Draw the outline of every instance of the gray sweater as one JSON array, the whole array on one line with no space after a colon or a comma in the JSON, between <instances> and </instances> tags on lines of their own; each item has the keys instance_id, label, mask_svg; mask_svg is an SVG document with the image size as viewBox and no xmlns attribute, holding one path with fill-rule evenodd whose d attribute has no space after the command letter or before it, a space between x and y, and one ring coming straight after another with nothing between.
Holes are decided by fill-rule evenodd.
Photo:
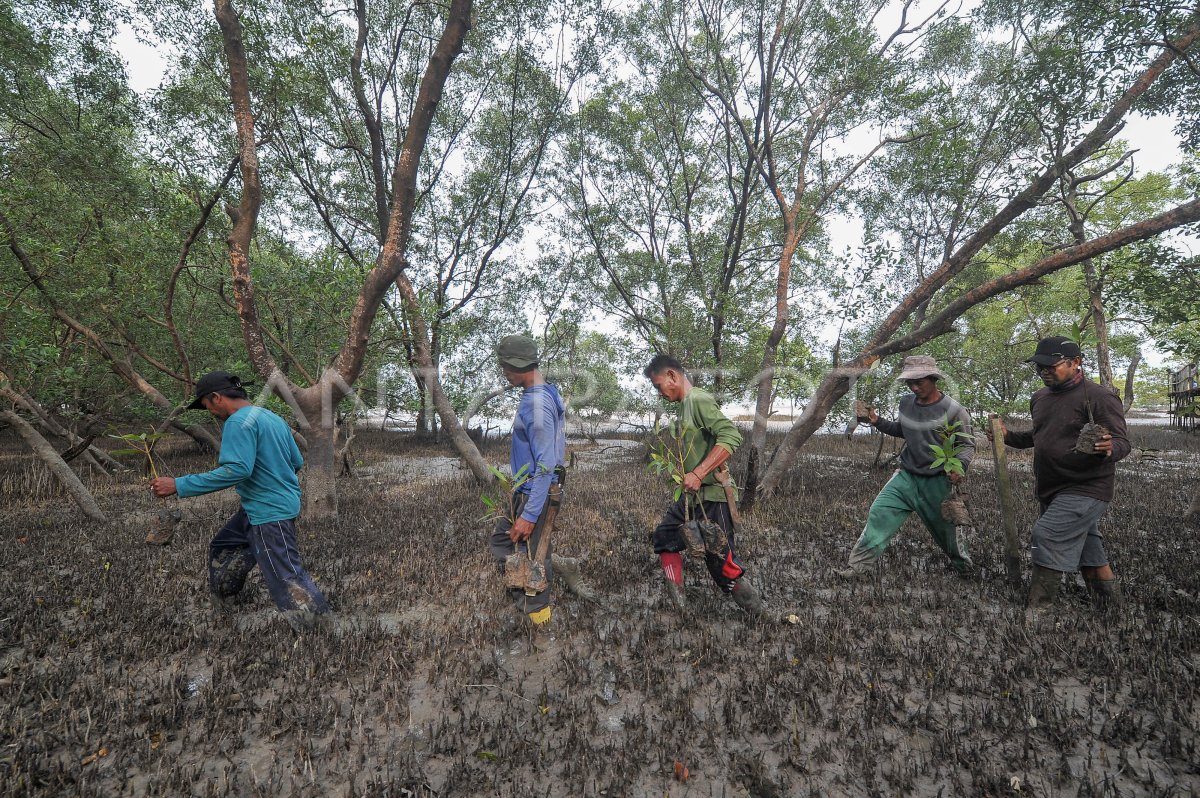
<instances>
[{"instance_id":1,"label":"gray sweater","mask_svg":"<svg viewBox=\"0 0 1200 798\"><path fill-rule=\"evenodd\" d=\"M901 398L899 408L899 421L892 421L881 418L874 426L883 433L904 439L906 444L900 456L901 465L904 470L917 475L932 476L944 473L942 467L930 468L934 457L929 445L942 443L937 431L948 422L961 422L960 431L967 435L957 439L962 448L958 456L966 470L975 453L974 437L969 415L961 405L945 393L940 400L930 405L917 404L915 395L910 394Z\"/></svg>"}]
</instances>

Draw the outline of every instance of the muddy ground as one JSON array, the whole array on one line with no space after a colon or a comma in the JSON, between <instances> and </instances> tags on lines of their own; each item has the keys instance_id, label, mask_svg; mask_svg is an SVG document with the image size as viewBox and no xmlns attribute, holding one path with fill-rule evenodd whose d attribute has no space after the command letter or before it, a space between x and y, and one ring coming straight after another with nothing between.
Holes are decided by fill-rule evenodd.
<instances>
[{"instance_id":1,"label":"muddy ground","mask_svg":"<svg viewBox=\"0 0 1200 798\"><path fill-rule=\"evenodd\" d=\"M180 502L185 517L172 546L153 549L142 542L156 505L133 476L86 478L114 525L90 527L7 433L0 440L0 795L455 795L548 796L1200 795L1200 595L1198 531L1179 520L1199 472L1200 436L1137 426L1134 442L1156 451L1119 467L1119 495L1104 526L1109 547L1129 600L1120 618L1100 619L1084 604L1082 590L1066 590L1054 628L1026 629L1018 595L1003 580L999 517L989 464L980 462L970 486L978 526L969 540L983 577L969 582L950 574L921 527L905 526L875 580L845 586L835 577L888 470L872 467L877 445L871 437L821 439L808 446L784 495L748 517L740 551L778 618L791 613L797 622L753 623L711 587L700 563L687 564L689 611L681 617L666 602L647 536L668 494L627 445L576 446L576 471L560 520L557 550L581 557L591 582L608 598L603 608L558 594L552 639L534 648L511 626L512 612L487 557L478 491L435 459L416 469L397 459L449 454L396 435L359 435L359 476L341 480L341 517L300 523L303 555L338 613L335 627L301 637L280 621L256 576L235 613L214 614L202 581L207 540L235 505L229 495ZM1013 474L1024 541L1035 513L1027 456L1014 454ZM163 448L174 474L197 470L213 460L174 442Z\"/></svg>"}]
</instances>

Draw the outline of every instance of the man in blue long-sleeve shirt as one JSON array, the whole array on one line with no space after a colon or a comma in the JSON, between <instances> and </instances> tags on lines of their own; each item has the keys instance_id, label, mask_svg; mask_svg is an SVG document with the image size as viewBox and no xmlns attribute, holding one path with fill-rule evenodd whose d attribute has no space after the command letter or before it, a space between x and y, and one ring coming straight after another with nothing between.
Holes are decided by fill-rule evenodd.
<instances>
[{"instance_id":1,"label":"man in blue long-sleeve shirt","mask_svg":"<svg viewBox=\"0 0 1200 798\"><path fill-rule=\"evenodd\" d=\"M524 389L513 424L510 460L511 474L529 474L512 495L512 522L507 518L498 519L490 539L491 554L502 570L507 557L517 551L524 553L536 552L540 542L551 485L560 481L556 470L565 463L565 405L555 386L546 382L540 372L536 343L524 335L509 335L501 339L496 348L497 357L505 379L512 385ZM547 623L551 616L549 584L553 581L552 557L548 548L543 564L547 578L547 588L533 596L518 588L509 589L517 608L528 616L535 628ZM555 558L553 564L560 565L563 560Z\"/></svg>"},{"instance_id":2,"label":"man in blue long-sleeve shirt","mask_svg":"<svg viewBox=\"0 0 1200 798\"><path fill-rule=\"evenodd\" d=\"M250 571L257 564L274 602L294 626L305 625L311 616L329 612L326 600L301 563L296 538L295 518L299 515L301 491L297 474L304 462L288 426L281 417L250 402L238 376L220 371L204 375L196 384L196 398L188 409L203 409L224 422L218 467L205 473L178 477L160 477L150 482L151 491L160 499L177 493L180 497L198 496L234 486L242 505L209 543L208 586L219 602L240 592Z\"/></svg>"}]
</instances>

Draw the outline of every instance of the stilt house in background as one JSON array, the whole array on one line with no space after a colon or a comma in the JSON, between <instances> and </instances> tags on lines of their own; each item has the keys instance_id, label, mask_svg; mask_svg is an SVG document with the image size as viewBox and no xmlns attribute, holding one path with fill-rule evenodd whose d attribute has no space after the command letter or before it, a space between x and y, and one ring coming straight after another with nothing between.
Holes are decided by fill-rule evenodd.
<instances>
[{"instance_id":1,"label":"stilt house in background","mask_svg":"<svg viewBox=\"0 0 1200 798\"><path fill-rule=\"evenodd\" d=\"M1200 412L1200 366L1190 365L1170 372L1170 381L1168 392L1172 426L1177 425L1190 430L1196 429L1197 416Z\"/></svg>"}]
</instances>

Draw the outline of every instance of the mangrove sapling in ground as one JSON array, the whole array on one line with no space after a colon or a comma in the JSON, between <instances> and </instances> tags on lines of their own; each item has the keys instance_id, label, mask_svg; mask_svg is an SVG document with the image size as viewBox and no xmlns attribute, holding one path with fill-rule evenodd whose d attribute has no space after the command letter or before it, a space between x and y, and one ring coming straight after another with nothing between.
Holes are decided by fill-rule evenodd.
<instances>
[{"instance_id":1,"label":"mangrove sapling in ground","mask_svg":"<svg viewBox=\"0 0 1200 798\"><path fill-rule=\"evenodd\" d=\"M149 482L159 477L160 473L156 463L154 450L159 440L167 436L167 433L157 432L148 433L132 433L108 436L129 444L128 448L114 450L111 454L115 456L126 456L131 455L140 457L144 478ZM176 527L182 518L182 511L176 507L163 507L158 510L154 527L148 531L144 542L153 545L167 545L173 538Z\"/></svg>"}]
</instances>

